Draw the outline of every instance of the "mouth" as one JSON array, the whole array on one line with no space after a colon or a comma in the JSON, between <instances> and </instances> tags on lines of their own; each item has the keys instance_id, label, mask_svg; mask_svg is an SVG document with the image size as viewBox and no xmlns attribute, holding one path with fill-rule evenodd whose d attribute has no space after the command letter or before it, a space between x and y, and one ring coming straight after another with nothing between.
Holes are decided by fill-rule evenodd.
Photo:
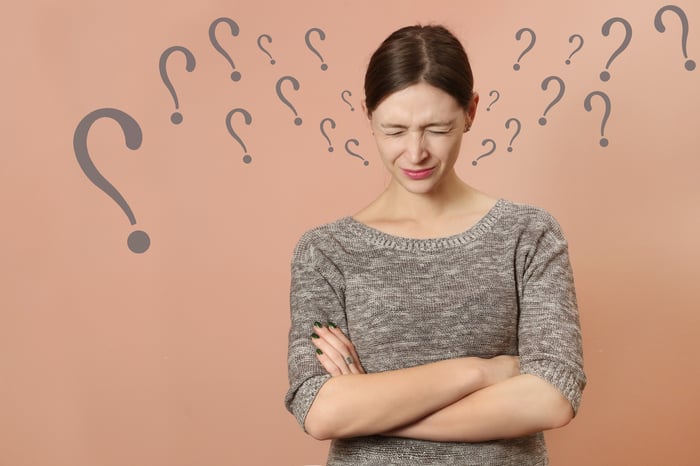
<instances>
[{"instance_id":1,"label":"mouth","mask_svg":"<svg viewBox=\"0 0 700 466\"><path fill-rule=\"evenodd\" d=\"M402 169L402 170L407 177L416 180L423 179L428 177L434 172L434 167L430 168L418 170L414 170Z\"/></svg>"}]
</instances>

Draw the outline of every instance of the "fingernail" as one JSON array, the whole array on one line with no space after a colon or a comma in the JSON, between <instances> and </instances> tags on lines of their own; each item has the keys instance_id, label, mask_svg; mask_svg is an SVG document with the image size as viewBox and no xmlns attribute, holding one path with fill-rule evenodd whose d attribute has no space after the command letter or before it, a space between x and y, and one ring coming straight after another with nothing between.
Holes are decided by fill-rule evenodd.
<instances>
[{"instance_id":1,"label":"fingernail","mask_svg":"<svg viewBox=\"0 0 700 466\"><path fill-rule=\"evenodd\" d=\"M314 322L314 326L319 327L317 328L322 328L323 326L320 322L316 321Z\"/></svg>"},{"instance_id":2,"label":"fingernail","mask_svg":"<svg viewBox=\"0 0 700 466\"><path fill-rule=\"evenodd\" d=\"M321 349L318 348L317 347L316 352L318 355L322 355L323 353Z\"/></svg>"},{"instance_id":3,"label":"fingernail","mask_svg":"<svg viewBox=\"0 0 700 466\"><path fill-rule=\"evenodd\" d=\"M311 337L316 339L320 338L316 333L312 333L311 336Z\"/></svg>"},{"instance_id":4,"label":"fingernail","mask_svg":"<svg viewBox=\"0 0 700 466\"><path fill-rule=\"evenodd\" d=\"M328 323L328 327L331 328L337 328L337 325L334 323L329 321Z\"/></svg>"}]
</instances>

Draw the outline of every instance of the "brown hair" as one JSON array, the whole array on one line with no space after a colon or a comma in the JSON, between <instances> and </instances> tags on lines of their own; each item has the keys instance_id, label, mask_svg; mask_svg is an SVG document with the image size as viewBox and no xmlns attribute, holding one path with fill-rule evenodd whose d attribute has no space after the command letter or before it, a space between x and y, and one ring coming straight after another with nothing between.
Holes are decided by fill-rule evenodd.
<instances>
[{"instance_id":1,"label":"brown hair","mask_svg":"<svg viewBox=\"0 0 700 466\"><path fill-rule=\"evenodd\" d=\"M365 77L365 103L369 117L385 97L395 92L420 82L425 82L444 91L454 97L462 108L467 109L472 101L473 93L473 76L467 55L461 43L448 29L440 25L415 25L401 28L387 37L371 57Z\"/></svg>"}]
</instances>

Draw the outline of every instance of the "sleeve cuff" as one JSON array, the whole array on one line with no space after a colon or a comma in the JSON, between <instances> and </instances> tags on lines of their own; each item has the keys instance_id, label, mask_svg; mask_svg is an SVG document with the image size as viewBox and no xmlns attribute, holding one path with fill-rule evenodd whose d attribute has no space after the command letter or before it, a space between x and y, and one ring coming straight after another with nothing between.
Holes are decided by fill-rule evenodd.
<instances>
[{"instance_id":1,"label":"sleeve cuff","mask_svg":"<svg viewBox=\"0 0 700 466\"><path fill-rule=\"evenodd\" d=\"M326 374L312 377L305 381L298 389L294 395L288 406L289 410L293 413L297 421L306 433L305 424L305 419L312 404L318 392L324 383L331 378L331 375Z\"/></svg>"},{"instance_id":2,"label":"sleeve cuff","mask_svg":"<svg viewBox=\"0 0 700 466\"><path fill-rule=\"evenodd\" d=\"M532 360L534 361L521 362L521 374L529 374L537 376L548 382L558 389L571 404L575 416L578 411L580 404L583 390L586 384L586 378L582 371L574 369L559 362L548 360Z\"/></svg>"}]
</instances>

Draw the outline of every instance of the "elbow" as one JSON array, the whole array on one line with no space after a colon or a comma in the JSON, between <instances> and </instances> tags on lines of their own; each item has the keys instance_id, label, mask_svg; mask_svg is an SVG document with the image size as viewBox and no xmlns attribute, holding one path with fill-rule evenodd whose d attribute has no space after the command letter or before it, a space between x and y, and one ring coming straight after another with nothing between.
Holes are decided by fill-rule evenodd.
<instances>
[{"instance_id":1,"label":"elbow","mask_svg":"<svg viewBox=\"0 0 700 466\"><path fill-rule=\"evenodd\" d=\"M305 432L316 440L329 440L333 438L333 437L328 426L316 419L307 419L304 425Z\"/></svg>"},{"instance_id":2,"label":"elbow","mask_svg":"<svg viewBox=\"0 0 700 466\"><path fill-rule=\"evenodd\" d=\"M315 402L311 407L305 419L304 426L306 433L316 440L330 440L338 437L333 421L334 417L332 413L327 409L321 409Z\"/></svg>"},{"instance_id":3,"label":"elbow","mask_svg":"<svg viewBox=\"0 0 700 466\"><path fill-rule=\"evenodd\" d=\"M568 399L560 395L552 407L551 414L549 421L549 429L554 429L563 427L569 424L574 419L574 411Z\"/></svg>"}]
</instances>

